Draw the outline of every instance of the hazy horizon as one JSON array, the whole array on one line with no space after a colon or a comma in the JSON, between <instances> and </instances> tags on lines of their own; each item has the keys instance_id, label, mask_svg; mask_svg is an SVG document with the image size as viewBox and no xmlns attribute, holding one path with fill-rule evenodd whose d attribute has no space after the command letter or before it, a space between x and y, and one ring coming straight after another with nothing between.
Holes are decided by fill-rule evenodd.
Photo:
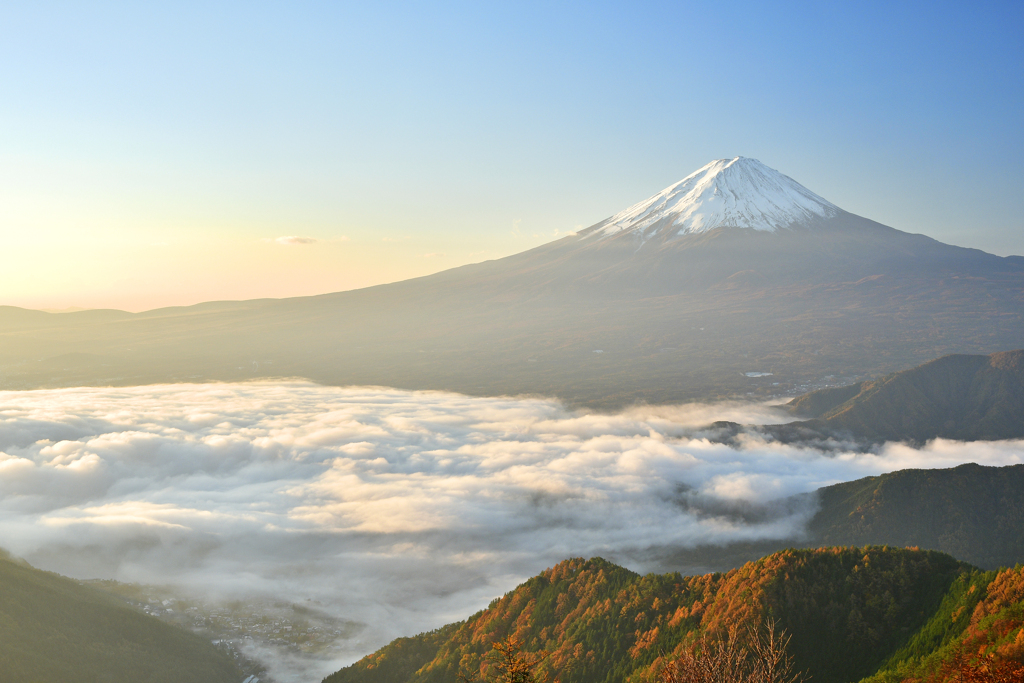
<instances>
[{"instance_id":1,"label":"hazy horizon","mask_svg":"<svg viewBox=\"0 0 1024 683\"><path fill-rule=\"evenodd\" d=\"M1022 89L1015 71L1024 50L1014 34L1022 8L1009 2L975 7L910 3L876 9L721 2L695 17L685 5L661 2L622 6L322 5L308 2L285 7L230 3L216 5L51 7L46 3L10 4L0 11L0 63L6 63L5 104L0 110L0 218L10 259L0 278L0 304L40 309L111 308L133 311L227 299L279 298L351 290L517 253L606 218L716 158L756 157L848 211L905 231L1002 255L1024 253ZM642 35L642 50L614 47Z\"/></svg>"}]
</instances>

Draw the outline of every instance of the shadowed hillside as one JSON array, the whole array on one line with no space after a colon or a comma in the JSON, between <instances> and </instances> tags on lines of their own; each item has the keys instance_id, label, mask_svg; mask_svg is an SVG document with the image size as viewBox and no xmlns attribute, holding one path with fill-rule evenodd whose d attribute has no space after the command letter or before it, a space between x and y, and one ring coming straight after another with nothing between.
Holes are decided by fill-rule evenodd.
<instances>
[{"instance_id":1,"label":"shadowed hillside","mask_svg":"<svg viewBox=\"0 0 1024 683\"><path fill-rule=\"evenodd\" d=\"M883 378L846 387L814 391L787 404L793 414L815 418L808 421L770 428L770 432L784 439L799 438L809 432L844 435L880 441L903 441L922 442L938 437L965 441L1020 438L1024 437L1024 349L987 355L950 355Z\"/></svg>"},{"instance_id":2,"label":"shadowed hillside","mask_svg":"<svg viewBox=\"0 0 1024 683\"><path fill-rule=\"evenodd\" d=\"M877 674L864 683L895 683L909 680L936 683L948 680L965 680L959 676L943 676L945 668L988 671L1002 670L1003 677L979 678L983 681L1024 681L1024 567L1018 566L998 572L973 572L959 576L924 627L919 630L908 643L893 654Z\"/></svg>"},{"instance_id":3,"label":"shadowed hillside","mask_svg":"<svg viewBox=\"0 0 1024 683\"><path fill-rule=\"evenodd\" d=\"M244 677L231 658L200 637L134 610L110 595L81 585L65 577L35 569L5 556L0 556L0 679L5 683L65 683L72 681L83 683L238 683Z\"/></svg>"},{"instance_id":4,"label":"shadowed hillside","mask_svg":"<svg viewBox=\"0 0 1024 683\"><path fill-rule=\"evenodd\" d=\"M819 509L809 523L803 536L786 540L742 543L679 550L669 556L670 565L693 572L727 570L786 547L815 547L823 545L870 545L914 546L947 553L959 560L987 569L1024 563L1024 465L988 467L970 463L950 469L904 470L823 487L812 494L818 499Z\"/></svg>"},{"instance_id":5,"label":"shadowed hillside","mask_svg":"<svg viewBox=\"0 0 1024 683\"><path fill-rule=\"evenodd\" d=\"M824 544L866 545L871 544L912 545L941 551L980 567L992 569L1024 562L1024 464L998 468L967 464L947 470L905 470L826 487L818 491L822 507L808 526L815 543Z\"/></svg>"},{"instance_id":6,"label":"shadowed hillside","mask_svg":"<svg viewBox=\"0 0 1024 683\"><path fill-rule=\"evenodd\" d=\"M823 682L855 681L902 661L904 667L916 666L965 634L983 600L992 614L1020 611L1022 596L1013 590L999 590L995 573L984 574L941 553L881 547L841 547L810 550L786 550L726 573L687 577L675 574L641 576L599 559L565 561L521 585L467 620L424 635L399 640L325 679L325 683L399 683L455 681L459 670L478 673L492 642L514 634L528 651L550 651L539 670L565 683L654 681L665 661L704 633L716 637L737 626L742 631L772 615L792 636L790 648L798 667Z\"/></svg>"}]
</instances>

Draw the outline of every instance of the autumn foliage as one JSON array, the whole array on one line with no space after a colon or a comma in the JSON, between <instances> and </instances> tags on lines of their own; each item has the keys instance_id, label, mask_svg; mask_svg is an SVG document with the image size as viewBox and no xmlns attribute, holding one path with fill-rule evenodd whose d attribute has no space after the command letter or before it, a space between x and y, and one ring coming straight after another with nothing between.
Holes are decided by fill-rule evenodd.
<instances>
[{"instance_id":1,"label":"autumn foliage","mask_svg":"<svg viewBox=\"0 0 1024 683\"><path fill-rule=\"evenodd\" d=\"M545 651L531 653L523 652L523 642L514 636L509 636L492 644L492 651L487 659L490 666L486 666L484 681L488 683L546 683L546 676L538 676L537 667L549 654ZM460 672L458 676L460 683L477 683L477 679L472 673Z\"/></svg>"},{"instance_id":2,"label":"autumn foliage","mask_svg":"<svg viewBox=\"0 0 1024 683\"><path fill-rule=\"evenodd\" d=\"M944 663L937 676L933 677L931 681L946 683L1024 683L1024 665L1017 661L989 657L973 658L959 648L953 656Z\"/></svg>"},{"instance_id":3,"label":"autumn foliage","mask_svg":"<svg viewBox=\"0 0 1024 683\"><path fill-rule=\"evenodd\" d=\"M640 575L598 558L566 560L534 577L467 620L414 638L402 639L327 678L328 683L454 683L461 674L470 681L521 683L685 683L725 679L694 678L696 669L720 658L748 679L757 650L749 631L750 625L773 623L773 633L786 633L771 647L787 653L791 665L782 676L804 671L814 683L846 683L871 677L871 683L941 683L944 667L959 646L972 655L967 664L998 676L1024 653L1024 571L983 572L938 552L876 546L786 550L725 573L686 577L676 574ZM775 683L793 680L776 676Z\"/></svg>"}]
</instances>

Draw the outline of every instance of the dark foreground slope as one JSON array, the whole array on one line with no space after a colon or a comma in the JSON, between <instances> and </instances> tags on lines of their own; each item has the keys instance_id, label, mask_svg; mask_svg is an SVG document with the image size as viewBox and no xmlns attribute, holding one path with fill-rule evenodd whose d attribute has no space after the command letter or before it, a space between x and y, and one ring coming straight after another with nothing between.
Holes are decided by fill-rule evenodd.
<instances>
[{"instance_id":1,"label":"dark foreground slope","mask_svg":"<svg viewBox=\"0 0 1024 683\"><path fill-rule=\"evenodd\" d=\"M611 408L639 401L660 403L735 395L781 393L824 382L826 376L880 376L949 353L985 353L1019 346L1024 336L1024 260L951 246L843 212L830 220L774 234L730 226L664 241L638 241L631 235L603 241L577 234L523 253L399 283L315 297L212 303L138 313L103 311L52 314L0 306L0 389L246 379L298 375L326 384L376 384L412 389L452 390L473 395L543 394L577 405Z\"/></svg>"},{"instance_id":2,"label":"dark foreground slope","mask_svg":"<svg viewBox=\"0 0 1024 683\"><path fill-rule=\"evenodd\" d=\"M875 380L844 387L811 392L789 403L788 407L795 415L812 417L807 421L771 428L772 433L783 439L804 438L809 434L852 436L860 439L921 442L940 437L967 441L1024 438L1024 349L986 355L951 355Z\"/></svg>"},{"instance_id":3,"label":"dark foreground slope","mask_svg":"<svg viewBox=\"0 0 1024 683\"><path fill-rule=\"evenodd\" d=\"M826 545L870 545L913 546L947 553L959 560L987 569L1024 563L1024 465L994 467L967 464L948 469L904 470L824 487L813 493L819 506L802 536L783 540L700 547L677 551L670 556L671 566L689 571L723 571L787 547L816 547Z\"/></svg>"},{"instance_id":4,"label":"dark foreground slope","mask_svg":"<svg viewBox=\"0 0 1024 683\"><path fill-rule=\"evenodd\" d=\"M4 556L0 560L0 679L5 683L236 683L244 677L230 657L199 637L129 608L115 598L55 574L44 572Z\"/></svg>"},{"instance_id":5,"label":"dark foreground slope","mask_svg":"<svg viewBox=\"0 0 1024 683\"><path fill-rule=\"evenodd\" d=\"M923 683L943 683L966 679L955 674L950 677L948 667L954 670L999 672L1003 675L980 679L984 681L1024 681L1024 567L1019 566L997 572L973 572L960 575L947 592L937 610L932 613L927 623L903 646L888 658L885 664L866 683L896 683L906 681L919 681Z\"/></svg>"},{"instance_id":6,"label":"dark foreground slope","mask_svg":"<svg viewBox=\"0 0 1024 683\"><path fill-rule=\"evenodd\" d=\"M904 549L851 547L783 551L723 574L686 577L676 574L641 576L599 559L566 561L530 580L469 619L414 638L401 639L325 679L326 683L436 683L455 681L460 669L479 675L492 641L515 634L530 652L545 649L551 652L540 668L564 683L654 681L666 658L690 645L702 632L714 636L760 623L770 614L792 635L791 651L799 668L808 671L816 682L854 681L898 665L910 669L963 637L968 626L985 627L973 617L982 601L989 601L989 612L1006 616L1019 628L1022 594L996 587L996 572L985 574L940 553Z\"/></svg>"}]
</instances>

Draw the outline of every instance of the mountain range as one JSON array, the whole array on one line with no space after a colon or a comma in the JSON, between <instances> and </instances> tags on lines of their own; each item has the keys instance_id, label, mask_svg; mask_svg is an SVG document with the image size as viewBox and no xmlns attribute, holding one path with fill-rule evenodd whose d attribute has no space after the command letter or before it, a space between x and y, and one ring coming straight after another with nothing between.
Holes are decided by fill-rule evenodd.
<instances>
[{"instance_id":1,"label":"mountain range","mask_svg":"<svg viewBox=\"0 0 1024 683\"><path fill-rule=\"evenodd\" d=\"M528 652L548 651L537 672L565 683L655 682L668 661L690 648L701 634L720 639L732 629L742 632L770 618L791 637L788 649L797 668L818 683L847 683L873 676L876 681L924 680L964 648L975 658L993 655L1010 662L1024 655L1024 571L1020 568L984 573L941 553L874 546L869 548L843 547L782 551L725 573L686 577L677 573L641 576L598 558L567 560L539 574L464 621L410 638L401 639L324 679L324 683L440 683L456 680L461 671L471 679L488 677L487 653L494 642L514 635Z\"/></svg>"},{"instance_id":2,"label":"mountain range","mask_svg":"<svg viewBox=\"0 0 1024 683\"><path fill-rule=\"evenodd\" d=\"M792 415L811 418L782 424L752 426L723 421L712 423L709 436L721 441L732 441L741 433L752 433L787 443L810 443L827 449L839 444L848 448L854 440L861 449L884 441L903 442L919 445L936 438L966 441L1014 439L1024 438L1024 349L985 355L952 354L878 379L811 391L788 402L785 407Z\"/></svg>"},{"instance_id":3,"label":"mountain range","mask_svg":"<svg viewBox=\"0 0 1024 683\"><path fill-rule=\"evenodd\" d=\"M393 284L313 297L210 303L138 313L96 310L56 314L0 307L0 388L15 389L93 384L128 384L299 376L330 385L375 384L414 389L452 390L473 395L538 394L558 397L572 405L612 408L640 401L668 402L742 395L778 395L876 377L949 353L986 353L1019 347L1024 334L1024 258L997 256L893 229L843 210L755 159L738 158L714 161L661 192L585 230L519 254Z\"/></svg>"}]
</instances>

